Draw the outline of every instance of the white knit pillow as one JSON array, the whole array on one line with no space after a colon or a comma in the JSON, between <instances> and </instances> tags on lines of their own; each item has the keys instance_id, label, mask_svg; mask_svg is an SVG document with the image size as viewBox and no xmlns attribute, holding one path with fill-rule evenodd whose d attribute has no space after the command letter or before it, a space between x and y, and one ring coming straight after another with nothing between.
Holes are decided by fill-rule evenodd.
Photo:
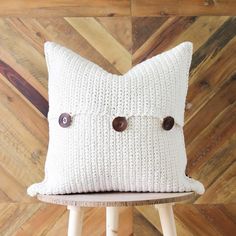
<instances>
[{"instance_id":1,"label":"white knit pillow","mask_svg":"<svg viewBox=\"0 0 236 236\"><path fill-rule=\"evenodd\" d=\"M49 73L49 111L48 115L49 127L49 144L45 168L45 179L40 183L34 184L28 188L28 194L32 196L38 194L58 194L105 191L169 192L194 191L201 194L205 191L201 183L185 175L186 161L187 163L183 131L185 102L188 84L189 69L192 56L192 43L185 42L168 51L153 57L135 66L123 75L118 75L109 73L97 65L66 48L48 41L45 45L46 60Z\"/></svg>"}]
</instances>

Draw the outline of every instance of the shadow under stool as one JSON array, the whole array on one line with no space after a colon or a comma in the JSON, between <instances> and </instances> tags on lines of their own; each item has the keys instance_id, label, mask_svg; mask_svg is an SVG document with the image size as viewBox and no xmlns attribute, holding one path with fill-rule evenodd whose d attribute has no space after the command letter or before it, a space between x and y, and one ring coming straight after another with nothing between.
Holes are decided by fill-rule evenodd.
<instances>
[{"instance_id":1,"label":"shadow under stool","mask_svg":"<svg viewBox=\"0 0 236 236\"><path fill-rule=\"evenodd\" d=\"M119 207L127 206L131 206L148 205L154 204L159 213L163 234L165 236L176 236L176 228L175 224L173 211L172 206L177 202L185 201L190 199L194 196L194 192L178 193L151 193L111 192L106 193L97 193L81 194L59 195L36 195L39 200L47 203L63 205L67 206L69 211L69 215L68 236L81 236L83 220L83 207L106 207L106 236L118 236L119 215L118 211Z\"/></svg>"}]
</instances>

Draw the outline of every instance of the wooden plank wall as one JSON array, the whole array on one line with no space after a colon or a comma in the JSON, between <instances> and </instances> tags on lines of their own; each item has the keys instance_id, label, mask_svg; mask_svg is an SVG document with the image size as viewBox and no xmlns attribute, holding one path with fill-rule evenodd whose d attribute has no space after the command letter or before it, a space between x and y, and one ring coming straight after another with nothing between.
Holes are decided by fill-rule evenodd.
<instances>
[{"instance_id":1,"label":"wooden plank wall","mask_svg":"<svg viewBox=\"0 0 236 236\"><path fill-rule=\"evenodd\" d=\"M57 42L70 48L98 64L110 72L121 74L136 64L174 46L183 41L189 40L193 42L194 48L186 107L185 126L184 131L188 157L188 174L202 181L206 188L206 193L193 199L194 205L190 203L174 206L178 235L185 236L233 236L236 231L236 177L236 104L236 32L235 1L151 1L149 6L146 1L126 1L91 1L90 5L85 1L67 1L51 1L9 0L1 3L0 10L0 153L0 235L6 236L19 235L66 235L68 213L64 207L42 204L26 195L26 187L32 183L41 180L44 174L43 170L48 140L48 126L46 118L48 108L47 97L47 72L43 50L43 43L48 40ZM160 223L153 206L135 207L134 214L134 232L136 236L162 235ZM87 209L85 217L83 235L96 236L105 235L105 220L104 209ZM132 210L123 208L121 212L122 225L119 234L125 236L130 234L132 225L125 223L131 220ZM207 14L212 15L229 15L227 16L203 16ZM180 3L186 5L182 8Z\"/></svg>"},{"instance_id":2,"label":"wooden plank wall","mask_svg":"<svg viewBox=\"0 0 236 236\"><path fill-rule=\"evenodd\" d=\"M109 16L156 16L179 15L191 16L194 15L235 15L236 11L236 0L157 0L94 0L79 0L81 1L73 0L68 1L62 0L49 0L51 1L43 0L39 1L27 0L9 0L1 2L0 15L5 16L30 16L28 17L37 16Z\"/></svg>"}]
</instances>

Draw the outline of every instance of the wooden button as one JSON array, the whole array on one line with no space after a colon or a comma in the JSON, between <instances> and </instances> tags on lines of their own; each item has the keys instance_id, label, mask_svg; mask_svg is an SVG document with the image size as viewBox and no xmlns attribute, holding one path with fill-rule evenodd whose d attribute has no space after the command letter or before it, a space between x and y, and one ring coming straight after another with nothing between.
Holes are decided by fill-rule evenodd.
<instances>
[{"instance_id":1,"label":"wooden button","mask_svg":"<svg viewBox=\"0 0 236 236\"><path fill-rule=\"evenodd\" d=\"M169 116L167 117L165 117L163 121L162 126L164 130L171 130L173 127L175 123L175 121L173 117Z\"/></svg>"},{"instance_id":2,"label":"wooden button","mask_svg":"<svg viewBox=\"0 0 236 236\"><path fill-rule=\"evenodd\" d=\"M71 125L72 119L71 115L67 113L62 113L59 118L59 125L64 128L69 127Z\"/></svg>"},{"instance_id":3,"label":"wooden button","mask_svg":"<svg viewBox=\"0 0 236 236\"><path fill-rule=\"evenodd\" d=\"M114 129L115 130L119 132L120 132L124 131L127 127L128 123L125 117L117 117L113 120L112 125Z\"/></svg>"}]
</instances>

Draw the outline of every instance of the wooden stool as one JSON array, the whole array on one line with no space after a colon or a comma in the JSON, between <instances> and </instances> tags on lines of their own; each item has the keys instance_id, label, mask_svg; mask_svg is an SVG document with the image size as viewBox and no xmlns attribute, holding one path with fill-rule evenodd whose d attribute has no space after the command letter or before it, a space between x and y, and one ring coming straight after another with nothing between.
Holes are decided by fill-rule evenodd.
<instances>
[{"instance_id":1,"label":"wooden stool","mask_svg":"<svg viewBox=\"0 0 236 236\"><path fill-rule=\"evenodd\" d=\"M69 217L68 236L81 236L83 219L83 207L106 207L106 236L118 236L118 228L119 218L118 207L125 206L131 206L146 205L155 204L155 207L159 212L160 219L164 236L176 236L176 229L175 225L173 212L172 205L176 202L184 201L190 199L194 196L194 192L182 193L128 193L114 192L110 193L98 193L82 194L60 195L38 195L37 198L41 201L49 203L62 205L66 205L70 212Z\"/></svg>"}]
</instances>

